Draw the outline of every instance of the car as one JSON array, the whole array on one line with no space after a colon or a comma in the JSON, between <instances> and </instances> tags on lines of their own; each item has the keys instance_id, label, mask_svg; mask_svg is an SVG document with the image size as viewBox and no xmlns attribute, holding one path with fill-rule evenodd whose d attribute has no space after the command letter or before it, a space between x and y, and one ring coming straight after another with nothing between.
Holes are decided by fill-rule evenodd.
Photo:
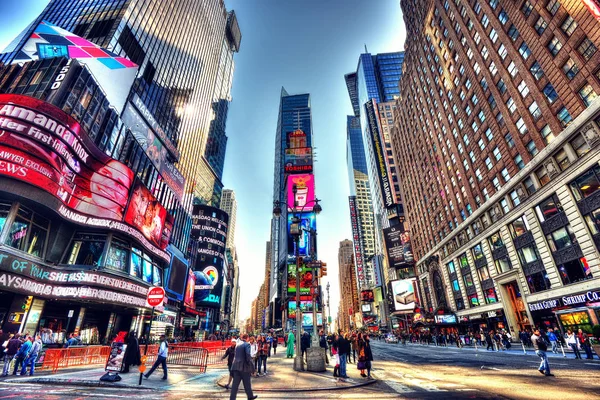
<instances>
[{"instance_id":1,"label":"car","mask_svg":"<svg viewBox=\"0 0 600 400\"><path fill-rule=\"evenodd\" d=\"M398 338L396 336L392 335L388 335L385 339L386 342L389 343L398 343Z\"/></svg>"}]
</instances>

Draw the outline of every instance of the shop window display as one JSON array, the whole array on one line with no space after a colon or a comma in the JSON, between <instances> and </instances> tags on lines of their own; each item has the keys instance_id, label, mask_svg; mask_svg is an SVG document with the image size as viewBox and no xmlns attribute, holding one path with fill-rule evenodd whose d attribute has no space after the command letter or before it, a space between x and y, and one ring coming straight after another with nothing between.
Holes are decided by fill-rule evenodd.
<instances>
[{"instance_id":1,"label":"shop window display","mask_svg":"<svg viewBox=\"0 0 600 400\"><path fill-rule=\"evenodd\" d=\"M454 263L455 262L451 261L447 264L448 273L450 274L455 273L455 268Z\"/></svg>"},{"instance_id":2,"label":"shop window display","mask_svg":"<svg viewBox=\"0 0 600 400\"><path fill-rule=\"evenodd\" d=\"M503 247L504 245L503 241L501 237L500 232L496 232L489 237L489 243L492 249L496 250Z\"/></svg>"},{"instance_id":3,"label":"shop window display","mask_svg":"<svg viewBox=\"0 0 600 400\"><path fill-rule=\"evenodd\" d=\"M558 315L561 323L565 330L570 329L576 332L580 329L587 333L592 333L592 325L590 317L587 311L579 311L577 312L567 313Z\"/></svg>"},{"instance_id":4,"label":"shop window display","mask_svg":"<svg viewBox=\"0 0 600 400\"><path fill-rule=\"evenodd\" d=\"M484 258L484 256L481 244L480 243L478 244L472 248L472 253L475 260L478 260Z\"/></svg>"},{"instance_id":5,"label":"shop window display","mask_svg":"<svg viewBox=\"0 0 600 400\"><path fill-rule=\"evenodd\" d=\"M34 256L43 258L50 224L49 220L36 213L35 213L24 207L20 207L14 221L9 228L9 232L4 243L9 246L25 252Z\"/></svg>"},{"instance_id":6,"label":"shop window display","mask_svg":"<svg viewBox=\"0 0 600 400\"><path fill-rule=\"evenodd\" d=\"M591 270L584 256L582 258L570 261L563 264L558 265L558 271L564 285L579 282L588 279L592 278Z\"/></svg>"},{"instance_id":7,"label":"shop window display","mask_svg":"<svg viewBox=\"0 0 600 400\"><path fill-rule=\"evenodd\" d=\"M452 287L454 292L460 292L460 288L459 283L457 279L454 279L452 282Z\"/></svg>"},{"instance_id":8,"label":"shop window display","mask_svg":"<svg viewBox=\"0 0 600 400\"><path fill-rule=\"evenodd\" d=\"M79 233L75 235L70 248L70 252L68 253L67 264L72 265L83 265L98 266L102 265L102 257L107 237L106 235L90 234Z\"/></svg>"},{"instance_id":9,"label":"shop window display","mask_svg":"<svg viewBox=\"0 0 600 400\"><path fill-rule=\"evenodd\" d=\"M470 307L475 307L480 305L479 300L477 294L471 294L473 295L468 295L468 301L470 305Z\"/></svg>"},{"instance_id":10,"label":"shop window display","mask_svg":"<svg viewBox=\"0 0 600 400\"><path fill-rule=\"evenodd\" d=\"M551 289L551 285L547 275L546 270L528 275L526 277L530 292L533 293Z\"/></svg>"},{"instance_id":11,"label":"shop window display","mask_svg":"<svg viewBox=\"0 0 600 400\"><path fill-rule=\"evenodd\" d=\"M472 277L470 272L466 274L465 274L463 278L465 285L466 288L470 287L474 285Z\"/></svg>"},{"instance_id":12,"label":"shop window display","mask_svg":"<svg viewBox=\"0 0 600 400\"><path fill-rule=\"evenodd\" d=\"M498 302L498 298L496 292L494 288L489 288L491 289L484 290L484 294L486 303L489 304L497 303Z\"/></svg>"},{"instance_id":13,"label":"shop window display","mask_svg":"<svg viewBox=\"0 0 600 400\"><path fill-rule=\"evenodd\" d=\"M461 269L462 268L468 268L469 266L468 259L466 253L464 253L459 256L459 261Z\"/></svg>"},{"instance_id":14,"label":"shop window display","mask_svg":"<svg viewBox=\"0 0 600 400\"><path fill-rule=\"evenodd\" d=\"M490 278L489 270L487 266L485 266L483 267L478 269L478 275L481 283L482 282Z\"/></svg>"}]
</instances>

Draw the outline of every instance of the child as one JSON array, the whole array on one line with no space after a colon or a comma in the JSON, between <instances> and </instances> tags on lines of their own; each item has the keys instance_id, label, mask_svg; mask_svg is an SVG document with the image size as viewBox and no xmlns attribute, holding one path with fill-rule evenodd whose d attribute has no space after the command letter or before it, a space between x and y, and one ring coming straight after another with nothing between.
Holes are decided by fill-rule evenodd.
<instances>
[{"instance_id":1,"label":"child","mask_svg":"<svg viewBox=\"0 0 600 400\"><path fill-rule=\"evenodd\" d=\"M333 375L335 377L339 377L339 373L340 361L337 347L332 347L333 361L334 359L335 365Z\"/></svg>"}]
</instances>

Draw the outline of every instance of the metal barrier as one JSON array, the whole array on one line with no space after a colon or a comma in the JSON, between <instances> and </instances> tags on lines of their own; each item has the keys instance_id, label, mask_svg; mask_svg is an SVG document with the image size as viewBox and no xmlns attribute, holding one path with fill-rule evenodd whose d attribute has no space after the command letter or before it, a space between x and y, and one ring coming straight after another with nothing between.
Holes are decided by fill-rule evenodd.
<instances>
[{"instance_id":1,"label":"metal barrier","mask_svg":"<svg viewBox=\"0 0 600 400\"><path fill-rule=\"evenodd\" d=\"M171 365L192 366L200 368L200 373L205 373L208 363L209 350L201 347L191 347L179 345L169 345L169 350L167 358L167 364ZM158 346L154 345L155 348L151 353L150 348L147 356L148 365L152 365L156 361L158 350Z\"/></svg>"},{"instance_id":2,"label":"metal barrier","mask_svg":"<svg viewBox=\"0 0 600 400\"><path fill-rule=\"evenodd\" d=\"M215 349L213 350L209 350L208 353L207 365L213 365L226 364L227 360L223 359L226 349Z\"/></svg>"},{"instance_id":3,"label":"metal barrier","mask_svg":"<svg viewBox=\"0 0 600 400\"><path fill-rule=\"evenodd\" d=\"M52 370L52 373L56 373L59 368L65 368L84 365L99 365L106 363L110 350L110 346L89 346L87 347L81 347L54 349L46 349L45 352L43 362L40 368L41 370L48 369Z\"/></svg>"}]
</instances>

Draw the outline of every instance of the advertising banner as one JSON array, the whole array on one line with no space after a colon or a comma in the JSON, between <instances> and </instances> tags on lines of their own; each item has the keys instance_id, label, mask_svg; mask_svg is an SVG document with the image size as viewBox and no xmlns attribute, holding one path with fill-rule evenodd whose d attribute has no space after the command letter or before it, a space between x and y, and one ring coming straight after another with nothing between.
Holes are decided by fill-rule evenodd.
<instances>
[{"instance_id":1,"label":"advertising banner","mask_svg":"<svg viewBox=\"0 0 600 400\"><path fill-rule=\"evenodd\" d=\"M123 343L119 343L113 342L111 345L111 349L109 354L105 368L105 371L118 372L122 370L125 355L127 347L127 344Z\"/></svg>"},{"instance_id":2,"label":"advertising banner","mask_svg":"<svg viewBox=\"0 0 600 400\"><path fill-rule=\"evenodd\" d=\"M288 149L293 149L310 147L307 140L307 136L305 132L299 129L291 132L286 133L287 142L286 144Z\"/></svg>"},{"instance_id":3,"label":"advertising banner","mask_svg":"<svg viewBox=\"0 0 600 400\"><path fill-rule=\"evenodd\" d=\"M316 243L316 236L310 234L310 231L316 231L316 215L313 213L304 213L300 215L301 234L299 238L298 247L299 255L302 257L308 257L317 254ZM288 213L288 227L287 231L288 237L288 256L296 256L296 244L294 239L290 232L293 216L293 214Z\"/></svg>"},{"instance_id":4,"label":"advertising banner","mask_svg":"<svg viewBox=\"0 0 600 400\"><path fill-rule=\"evenodd\" d=\"M372 312L372 308L371 304L364 304L361 306L361 310L362 312L367 314Z\"/></svg>"},{"instance_id":5,"label":"advertising banner","mask_svg":"<svg viewBox=\"0 0 600 400\"><path fill-rule=\"evenodd\" d=\"M312 312L308 313L304 313L302 316L302 323L303 327L312 326L313 324L313 316ZM322 326L323 324L322 313L317 313L317 326Z\"/></svg>"},{"instance_id":6,"label":"advertising banner","mask_svg":"<svg viewBox=\"0 0 600 400\"><path fill-rule=\"evenodd\" d=\"M367 286L367 284L364 273L364 245L362 231L362 227L360 223L360 215L359 217L355 196L350 196L349 201L351 221L352 233L354 247L354 251L356 270L359 285L359 289Z\"/></svg>"},{"instance_id":7,"label":"advertising banner","mask_svg":"<svg viewBox=\"0 0 600 400\"><path fill-rule=\"evenodd\" d=\"M35 186L52 195L62 206L52 204L63 217L81 225L107 228L120 231L135 238L150 251L166 260L170 259L164 251L165 242L149 240L144 232L137 225L127 225L123 223L125 210L129 200L129 193L134 181L134 173L128 167L100 151L88 137L77 122L61 110L52 105L33 98L17 95L0 95L0 175L19 180ZM170 231L161 233L170 235Z\"/></svg>"},{"instance_id":8,"label":"advertising banner","mask_svg":"<svg viewBox=\"0 0 600 400\"><path fill-rule=\"evenodd\" d=\"M312 285L313 280L313 276L312 269L308 268L304 266L300 266L300 290L301 294L306 294L310 293L310 289ZM288 276L287 274L288 295L296 295L296 286L297 272L295 263L288 264Z\"/></svg>"},{"instance_id":9,"label":"advertising banner","mask_svg":"<svg viewBox=\"0 0 600 400\"><path fill-rule=\"evenodd\" d=\"M415 308L416 300L417 302L415 287L416 278L409 278L411 279L397 280L390 282L394 304L394 311L398 312L413 312Z\"/></svg>"},{"instance_id":10,"label":"advertising banner","mask_svg":"<svg viewBox=\"0 0 600 400\"><path fill-rule=\"evenodd\" d=\"M301 148L285 149L284 165L284 169L285 173L291 174L302 173L309 173L313 171L313 166L312 147L305 147Z\"/></svg>"},{"instance_id":11,"label":"advertising banner","mask_svg":"<svg viewBox=\"0 0 600 400\"><path fill-rule=\"evenodd\" d=\"M288 304L288 318L296 318L296 301L289 301ZM311 312L312 312L312 301L301 301L300 304L301 309L302 313Z\"/></svg>"},{"instance_id":12,"label":"advertising banner","mask_svg":"<svg viewBox=\"0 0 600 400\"><path fill-rule=\"evenodd\" d=\"M302 212L312 211L314 207L315 194L314 175L310 174L299 174L295 175L289 175L287 179L287 203L290 207L294 206L295 207L288 210ZM296 188L296 192L294 195L294 188Z\"/></svg>"},{"instance_id":13,"label":"advertising banner","mask_svg":"<svg viewBox=\"0 0 600 400\"><path fill-rule=\"evenodd\" d=\"M225 253L226 241L229 217L223 210L205 205L194 205L192 216L192 239L198 241L196 260L194 271L196 281L194 298L197 306L206 307L220 307L223 289L224 273L226 260Z\"/></svg>"},{"instance_id":14,"label":"advertising banner","mask_svg":"<svg viewBox=\"0 0 600 400\"><path fill-rule=\"evenodd\" d=\"M394 192L392 190L392 184L390 180L390 176L388 169L387 157L381 134L379 127L378 114L376 101L372 99L365 104L366 116L371 137L372 144L375 155L377 167L378 177L385 206L390 207L395 204Z\"/></svg>"},{"instance_id":15,"label":"advertising banner","mask_svg":"<svg viewBox=\"0 0 600 400\"><path fill-rule=\"evenodd\" d=\"M183 254L173 246L169 245L167 249L172 256L170 266L167 270L166 277L166 281L165 290L170 297L179 301L183 300L186 287L186 282L188 271L188 263Z\"/></svg>"},{"instance_id":16,"label":"advertising banner","mask_svg":"<svg viewBox=\"0 0 600 400\"><path fill-rule=\"evenodd\" d=\"M361 296L361 301L366 302L374 302L374 294L372 290L364 290L360 292Z\"/></svg>"},{"instance_id":17,"label":"advertising banner","mask_svg":"<svg viewBox=\"0 0 600 400\"><path fill-rule=\"evenodd\" d=\"M388 258L388 263L391 268L405 268L414 264L414 257L412 251L410 240L410 235L408 231L403 231L401 226L394 226L383 230L385 246Z\"/></svg>"},{"instance_id":18,"label":"advertising banner","mask_svg":"<svg viewBox=\"0 0 600 400\"><path fill-rule=\"evenodd\" d=\"M194 296L195 292L196 280L194 272L190 268L188 271L188 275L185 294L184 295L184 306L189 307L195 310L195 305Z\"/></svg>"},{"instance_id":19,"label":"advertising banner","mask_svg":"<svg viewBox=\"0 0 600 400\"><path fill-rule=\"evenodd\" d=\"M171 234L172 224L166 223L167 218L167 214L166 210L140 181L136 180L125 218L125 222L135 227L144 234L145 237L160 248L165 249Z\"/></svg>"},{"instance_id":20,"label":"advertising banner","mask_svg":"<svg viewBox=\"0 0 600 400\"><path fill-rule=\"evenodd\" d=\"M445 315L435 315L434 318L436 324L442 324L440 325L449 324L457 324L457 319L456 315L452 314L447 314Z\"/></svg>"}]
</instances>

